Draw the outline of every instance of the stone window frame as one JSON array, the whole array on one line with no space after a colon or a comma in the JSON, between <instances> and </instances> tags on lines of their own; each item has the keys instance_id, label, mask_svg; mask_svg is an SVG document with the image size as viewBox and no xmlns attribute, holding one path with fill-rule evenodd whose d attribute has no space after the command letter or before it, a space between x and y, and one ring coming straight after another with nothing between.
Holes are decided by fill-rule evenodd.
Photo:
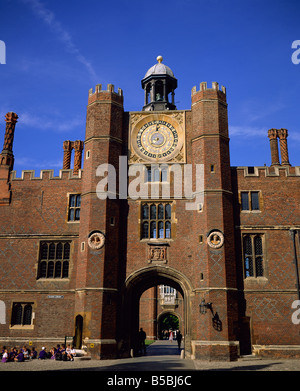
<instances>
[{"instance_id":1,"label":"stone window frame","mask_svg":"<svg viewBox=\"0 0 300 391\"><path fill-rule=\"evenodd\" d=\"M39 244L38 262L37 273L37 280L68 280L70 273L71 250L72 240L41 240ZM67 249L66 245L70 246Z\"/></svg>"},{"instance_id":2,"label":"stone window frame","mask_svg":"<svg viewBox=\"0 0 300 391\"><path fill-rule=\"evenodd\" d=\"M68 223L79 223L80 221L81 200L81 193L75 192L73 193L68 193L67 196L68 200L67 215L66 219ZM71 201L72 197L75 197L75 202L74 206L71 206ZM74 216L72 219L70 216L71 212L73 212L74 210ZM79 197L80 201L79 206L77 204L77 200ZM76 215L79 210L79 215L77 219L76 216Z\"/></svg>"},{"instance_id":3,"label":"stone window frame","mask_svg":"<svg viewBox=\"0 0 300 391\"><path fill-rule=\"evenodd\" d=\"M267 257L265 233L261 232L256 232L250 231L252 232L243 232L241 236L242 259L243 269L243 275L244 279L266 279L267 273L266 261ZM246 255L251 258L252 275L247 275L246 259ZM246 254L245 243L245 237L249 237L251 241L251 254ZM262 253L261 254L256 250L255 241L255 237L259 237L261 240ZM261 259L262 275L259 275L258 270L257 272L258 266L258 261L260 257Z\"/></svg>"},{"instance_id":4,"label":"stone window frame","mask_svg":"<svg viewBox=\"0 0 300 391\"><path fill-rule=\"evenodd\" d=\"M156 164L148 165L146 165L145 175L144 180L145 183L169 183L169 169L167 165L166 166L162 163L163 164L157 164L156 168ZM158 179L158 175L159 173L159 177Z\"/></svg>"},{"instance_id":5,"label":"stone window frame","mask_svg":"<svg viewBox=\"0 0 300 391\"><path fill-rule=\"evenodd\" d=\"M238 194L238 196L240 207L240 212L243 213L261 213L263 209L263 200L262 191L260 190L255 190L251 189L253 190L240 190ZM252 204L252 199L251 194L254 193L258 193L258 200L259 208L257 209L253 209ZM246 194L247 192L248 194L248 201L249 209L242 209L242 193Z\"/></svg>"},{"instance_id":6,"label":"stone window frame","mask_svg":"<svg viewBox=\"0 0 300 391\"><path fill-rule=\"evenodd\" d=\"M33 301L14 301L13 303L12 301L11 312L10 323L9 328L12 329L33 329L34 327L35 311L35 302ZM21 321L20 323L16 323L17 320L14 318L18 315L15 313L17 305L20 309L21 306ZM25 322L26 307L30 307L30 323Z\"/></svg>"},{"instance_id":7,"label":"stone window frame","mask_svg":"<svg viewBox=\"0 0 300 391\"><path fill-rule=\"evenodd\" d=\"M175 233L174 225L175 221L174 216L174 202L170 200L142 200L139 205L140 217L139 221L140 223L139 231L140 241L170 241L174 239ZM156 205L156 218L151 220L150 210L151 205ZM163 218L158 218L158 208L159 204L164 206L164 211ZM151 223L155 221L156 231L156 237L151 238ZM148 218L146 219L143 218L143 207L146 203L148 206ZM159 222L163 222L163 237L159 237ZM165 218L166 210L166 205L170 205L170 218ZM167 221L170 225L170 237L166 237L166 225ZM148 223L148 233L147 238L144 234L144 223Z\"/></svg>"}]
</instances>

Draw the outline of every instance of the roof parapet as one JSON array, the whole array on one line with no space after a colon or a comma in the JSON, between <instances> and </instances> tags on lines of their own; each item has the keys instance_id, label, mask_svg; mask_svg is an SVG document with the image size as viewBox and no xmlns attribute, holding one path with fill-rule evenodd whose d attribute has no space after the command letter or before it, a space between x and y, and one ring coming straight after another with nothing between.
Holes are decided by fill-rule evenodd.
<instances>
[{"instance_id":1,"label":"roof parapet","mask_svg":"<svg viewBox=\"0 0 300 391\"><path fill-rule=\"evenodd\" d=\"M59 170L59 176L54 176L54 172L53 168L48 170L41 170L40 172L40 176L35 176L35 170L22 170L21 175L21 177L17 177L16 174L17 174L15 170L11 171L10 177L11 181L20 180L45 180L43 179L55 180L68 179L66 180L73 179L81 179L83 170L81 169L78 170L78 175L74 174L74 170L72 169L63 169Z\"/></svg>"},{"instance_id":2,"label":"roof parapet","mask_svg":"<svg viewBox=\"0 0 300 391\"><path fill-rule=\"evenodd\" d=\"M202 82L201 81L200 86L198 91L197 88L195 85L192 89L192 95L196 94L199 90L200 91L212 90L219 91L225 95L226 95L226 88L223 86L219 86L219 83L217 82L212 82L212 86L211 88L207 88L207 82Z\"/></svg>"},{"instance_id":3,"label":"roof parapet","mask_svg":"<svg viewBox=\"0 0 300 391\"><path fill-rule=\"evenodd\" d=\"M117 92L115 92L113 84L107 84L107 89L105 90L102 89L102 84L97 84L95 88L95 91L93 91L93 88L89 89L89 96L94 95L92 94L104 92L112 93L116 94L120 96L123 96L123 92L121 88L120 89L119 87Z\"/></svg>"}]
</instances>

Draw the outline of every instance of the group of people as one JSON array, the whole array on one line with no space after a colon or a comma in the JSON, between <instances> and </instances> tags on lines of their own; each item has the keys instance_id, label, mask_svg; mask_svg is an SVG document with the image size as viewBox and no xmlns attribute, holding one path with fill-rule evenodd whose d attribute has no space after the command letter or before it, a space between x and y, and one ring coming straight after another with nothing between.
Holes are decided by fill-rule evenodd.
<instances>
[{"instance_id":1,"label":"group of people","mask_svg":"<svg viewBox=\"0 0 300 391\"><path fill-rule=\"evenodd\" d=\"M4 345L0 355L1 357L1 362L5 363L8 362L23 362L27 360L34 359L38 359L42 360L46 359L50 359L66 361L74 361L74 357L76 356L76 351L74 347L69 345L68 344L66 348L64 345L60 346L59 343L55 349L55 347L51 348L49 352L47 351L46 347L42 347L42 350L38 353L35 348L29 349L24 345L20 350L15 347L9 349Z\"/></svg>"},{"instance_id":2,"label":"group of people","mask_svg":"<svg viewBox=\"0 0 300 391\"><path fill-rule=\"evenodd\" d=\"M4 345L1 354L1 362L22 362L26 360L33 359L37 358L37 352L33 346L32 350L28 349L25 345L22 348L18 349L15 347L11 347L13 348L9 349L5 346Z\"/></svg>"}]
</instances>

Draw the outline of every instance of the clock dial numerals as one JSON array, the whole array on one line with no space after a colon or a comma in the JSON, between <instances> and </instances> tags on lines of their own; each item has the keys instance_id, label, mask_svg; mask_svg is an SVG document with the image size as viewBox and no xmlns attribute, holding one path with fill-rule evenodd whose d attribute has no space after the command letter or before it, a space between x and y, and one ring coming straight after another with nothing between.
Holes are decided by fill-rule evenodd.
<instances>
[{"instance_id":1,"label":"clock dial numerals","mask_svg":"<svg viewBox=\"0 0 300 391\"><path fill-rule=\"evenodd\" d=\"M139 149L141 153L147 157L152 158L166 158L170 156L175 150L178 144L178 134L175 128L171 124L166 121L160 120L148 121L139 131L138 130L136 141Z\"/></svg>"}]
</instances>

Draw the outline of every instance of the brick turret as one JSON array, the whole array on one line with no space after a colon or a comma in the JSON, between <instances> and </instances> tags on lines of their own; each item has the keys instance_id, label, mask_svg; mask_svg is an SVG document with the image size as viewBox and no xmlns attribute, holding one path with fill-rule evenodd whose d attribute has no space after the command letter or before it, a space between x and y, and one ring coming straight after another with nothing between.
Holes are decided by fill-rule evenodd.
<instances>
[{"instance_id":1,"label":"brick turret","mask_svg":"<svg viewBox=\"0 0 300 391\"><path fill-rule=\"evenodd\" d=\"M97 176L97 167L106 164L113 165L118 173L119 157L122 153L123 111L123 101L122 90L114 91L114 86L109 84L106 90L102 90L102 86L97 84L95 92L89 90L86 125L84 171L82 187L79 241L80 245L76 284L79 295L75 309L76 315L80 314L85 320L83 326L83 338L88 337L94 341L94 347L90 352L93 356L102 358L115 357L117 349L116 336L117 320L118 265L119 261L119 229L120 201L112 198L99 199L96 192L97 185L103 177ZM100 328L93 328L88 325L93 323L100 324Z\"/></svg>"},{"instance_id":2,"label":"brick turret","mask_svg":"<svg viewBox=\"0 0 300 391\"><path fill-rule=\"evenodd\" d=\"M204 168L204 200L200 215L197 211L194 221L193 232L198 232L203 238L204 245L199 248L201 271L203 278L199 295L196 299L195 306L203 300L213 303L213 309L222 320L222 328L213 328L208 317L195 320L198 324L196 327L198 335L193 338L206 341L203 347L200 342L195 344L195 355L199 357L203 356L212 357L214 347L208 342L218 340L223 342L223 346L219 346L219 353L231 359L237 355L237 347L236 336L234 332L234 323L237 319L237 313L233 306L228 306L224 303L235 301L236 279L234 244L233 200L230 164L226 92L225 87L219 88L219 84L213 81L212 88L207 88L207 83L202 82L198 91L195 86L192 90L192 164L202 164ZM213 246L217 238L221 243L222 237L224 241L221 247ZM210 236L214 231L217 235L210 241Z\"/></svg>"}]
</instances>

